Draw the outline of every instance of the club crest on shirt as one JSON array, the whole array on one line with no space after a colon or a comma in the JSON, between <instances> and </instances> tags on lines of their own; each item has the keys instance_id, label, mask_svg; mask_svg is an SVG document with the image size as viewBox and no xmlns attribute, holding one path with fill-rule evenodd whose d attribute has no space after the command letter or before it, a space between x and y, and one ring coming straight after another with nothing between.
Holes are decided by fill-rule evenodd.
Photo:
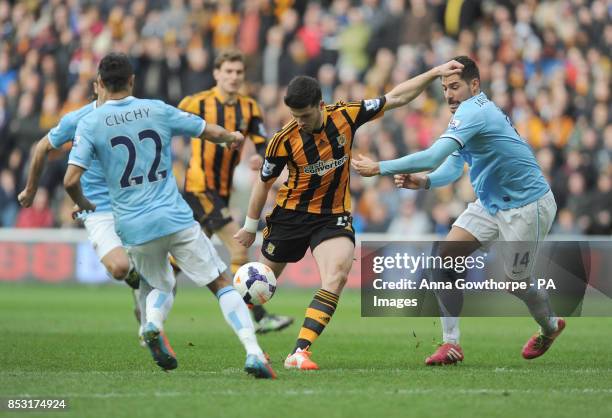
<instances>
[{"instance_id":1,"label":"club crest on shirt","mask_svg":"<svg viewBox=\"0 0 612 418\"><path fill-rule=\"evenodd\" d=\"M344 134L340 134L336 139L340 147L341 147L345 145L347 140L345 135Z\"/></svg>"},{"instance_id":2,"label":"club crest on shirt","mask_svg":"<svg viewBox=\"0 0 612 418\"><path fill-rule=\"evenodd\" d=\"M242 119L240 122L238 129L239 131L243 131L243 132L247 130L247 125L246 120Z\"/></svg>"}]
</instances>

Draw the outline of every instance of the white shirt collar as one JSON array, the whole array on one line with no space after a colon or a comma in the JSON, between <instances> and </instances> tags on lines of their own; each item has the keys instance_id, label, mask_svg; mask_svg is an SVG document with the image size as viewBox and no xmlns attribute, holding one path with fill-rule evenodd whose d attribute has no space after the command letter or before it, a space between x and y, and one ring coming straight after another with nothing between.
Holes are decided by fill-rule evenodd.
<instances>
[{"instance_id":1,"label":"white shirt collar","mask_svg":"<svg viewBox=\"0 0 612 418\"><path fill-rule=\"evenodd\" d=\"M109 100L105 101L104 105L109 104L121 104L132 100L135 98L132 96L128 96L126 97L121 99Z\"/></svg>"}]
</instances>

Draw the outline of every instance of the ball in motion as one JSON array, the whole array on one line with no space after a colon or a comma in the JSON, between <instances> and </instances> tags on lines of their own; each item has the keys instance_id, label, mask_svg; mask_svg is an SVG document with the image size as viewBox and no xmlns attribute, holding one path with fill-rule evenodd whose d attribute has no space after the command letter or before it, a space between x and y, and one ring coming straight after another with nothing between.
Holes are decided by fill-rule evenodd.
<instances>
[{"instance_id":1,"label":"ball in motion","mask_svg":"<svg viewBox=\"0 0 612 418\"><path fill-rule=\"evenodd\" d=\"M262 305L272 298L276 289L276 278L273 271L267 265L257 262L250 262L240 267L236 273L233 280L233 284L240 294L247 305Z\"/></svg>"}]
</instances>

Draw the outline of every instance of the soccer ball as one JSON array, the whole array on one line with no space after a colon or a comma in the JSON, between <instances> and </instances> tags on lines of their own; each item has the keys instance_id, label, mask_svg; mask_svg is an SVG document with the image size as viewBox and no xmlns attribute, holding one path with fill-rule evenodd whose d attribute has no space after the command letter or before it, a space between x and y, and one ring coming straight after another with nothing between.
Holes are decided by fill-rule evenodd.
<instances>
[{"instance_id":1,"label":"soccer ball","mask_svg":"<svg viewBox=\"0 0 612 418\"><path fill-rule=\"evenodd\" d=\"M240 267L236 273L233 280L233 284L240 294L247 305L262 305L272 298L276 289L276 279L273 271L267 266L258 262L250 262Z\"/></svg>"}]
</instances>

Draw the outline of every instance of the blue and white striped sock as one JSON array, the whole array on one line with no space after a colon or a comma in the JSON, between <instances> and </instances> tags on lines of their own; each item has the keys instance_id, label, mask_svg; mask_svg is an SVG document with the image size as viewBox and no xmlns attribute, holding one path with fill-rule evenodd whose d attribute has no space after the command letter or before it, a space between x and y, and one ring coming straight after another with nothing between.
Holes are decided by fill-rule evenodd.
<instances>
[{"instance_id":1,"label":"blue and white striped sock","mask_svg":"<svg viewBox=\"0 0 612 418\"><path fill-rule=\"evenodd\" d=\"M158 289L152 289L146 297L146 314L147 322L153 323L158 329L163 330L163 324L167 318L170 311L173 305L174 299L172 292L163 292Z\"/></svg>"},{"instance_id":2,"label":"blue and white striped sock","mask_svg":"<svg viewBox=\"0 0 612 418\"><path fill-rule=\"evenodd\" d=\"M258 356L263 356L263 353L257 342L253 323L247 307L245 303L237 291L230 285L219 290L216 294L222 312L227 322L234 331L240 340L248 354L254 354Z\"/></svg>"}]
</instances>

